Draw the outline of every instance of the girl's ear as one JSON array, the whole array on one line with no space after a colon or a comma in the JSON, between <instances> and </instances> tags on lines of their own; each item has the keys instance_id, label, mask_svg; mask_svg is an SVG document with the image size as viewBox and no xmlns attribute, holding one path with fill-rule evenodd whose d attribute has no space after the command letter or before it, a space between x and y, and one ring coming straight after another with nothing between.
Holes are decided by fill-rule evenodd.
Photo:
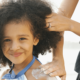
<instances>
[{"instance_id":1,"label":"girl's ear","mask_svg":"<svg viewBox=\"0 0 80 80\"><path fill-rule=\"evenodd\" d=\"M38 44L39 40L40 39L34 38L33 45L36 46Z\"/></svg>"}]
</instances>

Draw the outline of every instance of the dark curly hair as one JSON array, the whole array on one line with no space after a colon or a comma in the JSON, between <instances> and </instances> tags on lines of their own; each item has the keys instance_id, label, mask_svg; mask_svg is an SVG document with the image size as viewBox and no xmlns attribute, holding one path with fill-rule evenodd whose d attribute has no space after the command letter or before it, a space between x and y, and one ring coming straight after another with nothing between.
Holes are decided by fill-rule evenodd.
<instances>
[{"instance_id":1,"label":"dark curly hair","mask_svg":"<svg viewBox=\"0 0 80 80\"><path fill-rule=\"evenodd\" d=\"M33 47L33 55L37 57L39 56L37 55L41 53L42 55L48 50L49 52L51 48L56 48L56 44L57 44L59 40L60 42L61 37L59 32L50 31L49 32L47 27L46 29L46 22L45 20L47 15L51 14L52 12L52 10L49 4L41 0L19 0L13 1L15 0L11 0L7 2L6 2L0 6L0 61L2 61L2 64L5 65L6 65L7 62L9 66L11 65L11 61L10 61L4 56L1 47L2 49L1 45L2 45L3 34L5 25L11 21L17 22L18 21L25 20L29 21L32 26L31 25L31 30L33 34L33 36L38 38L39 40L39 41L38 45Z\"/></svg>"}]
</instances>

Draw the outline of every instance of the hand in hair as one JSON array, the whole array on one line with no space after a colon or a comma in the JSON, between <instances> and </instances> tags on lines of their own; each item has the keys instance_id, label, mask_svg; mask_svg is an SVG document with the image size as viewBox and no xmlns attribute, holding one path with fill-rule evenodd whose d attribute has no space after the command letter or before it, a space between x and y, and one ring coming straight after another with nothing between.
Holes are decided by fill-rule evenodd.
<instances>
[{"instance_id":1,"label":"hand in hair","mask_svg":"<svg viewBox=\"0 0 80 80\"><path fill-rule=\"evenodd\" d=\"M64 16L57 14L54 13L52 14L46 17L48 18L46 19L47 25L48 28L49 24L50 22L51 28L50 26L49 31L71 31L80 36L80 23L79 23L68 18Z\"/></svg>"}]
</instances>

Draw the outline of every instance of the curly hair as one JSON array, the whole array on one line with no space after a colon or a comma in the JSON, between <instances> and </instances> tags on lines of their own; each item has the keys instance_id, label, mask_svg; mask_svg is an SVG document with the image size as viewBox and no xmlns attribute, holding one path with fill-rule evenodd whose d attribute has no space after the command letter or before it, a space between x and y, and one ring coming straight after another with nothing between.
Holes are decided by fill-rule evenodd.
<instances>
[{"instance_id":1,"label":"curly hair","mask_svg":"<svg viewBox=\"0 0 80 80\"><path fill-rule=\"evenodd\" d=\"M38 38L39 40L39 41L38 45L33 47L33 55L37 57L38 57L38 54L42 54L42 55L48 50L49 52L51 48L56 48L57 43L60 41L61 37L59 32L51 31L51 33L48 29L47 27L46 29L46 22L45 20L47 15L51 14L52 12L52 10L49 4L41 0L19 0L13 1L15 0L11 0L7 2L6 2L0 6L0 61L2 61L2 64L5 65L6 65L7 62L10 66L11 65L11 61L8 60L4 55L1 48L3 36L4 29L5 25L11 21L17 22L18 21L25 20L29 21L32 26L31 29L34 37Z\"/></svg>"}]
</instances>

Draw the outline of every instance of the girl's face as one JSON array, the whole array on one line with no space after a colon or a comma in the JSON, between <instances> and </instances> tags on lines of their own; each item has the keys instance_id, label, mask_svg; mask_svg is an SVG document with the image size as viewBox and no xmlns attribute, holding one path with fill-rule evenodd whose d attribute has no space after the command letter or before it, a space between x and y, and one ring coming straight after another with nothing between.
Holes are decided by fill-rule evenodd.
<instances>
[{"instance_id":1,"label":"girl's face","mask_svg":"<svg viewBox=\"0 0 80 80\"><path fill-rule=\"evenodd\" d=\"M32 56L33 49L33 45L37 45L37 44L39 40L38 39L33 37L32 32L31 32L29 23L26 21L18 23L12 22L11 22L5 26L4 31L4 36L3 40L2 49L3 53L5 56L7 58L12 62L15 64L19 64L26 60L28 57L29 59L31 55Z\"/></svg>"}]
</instances>

